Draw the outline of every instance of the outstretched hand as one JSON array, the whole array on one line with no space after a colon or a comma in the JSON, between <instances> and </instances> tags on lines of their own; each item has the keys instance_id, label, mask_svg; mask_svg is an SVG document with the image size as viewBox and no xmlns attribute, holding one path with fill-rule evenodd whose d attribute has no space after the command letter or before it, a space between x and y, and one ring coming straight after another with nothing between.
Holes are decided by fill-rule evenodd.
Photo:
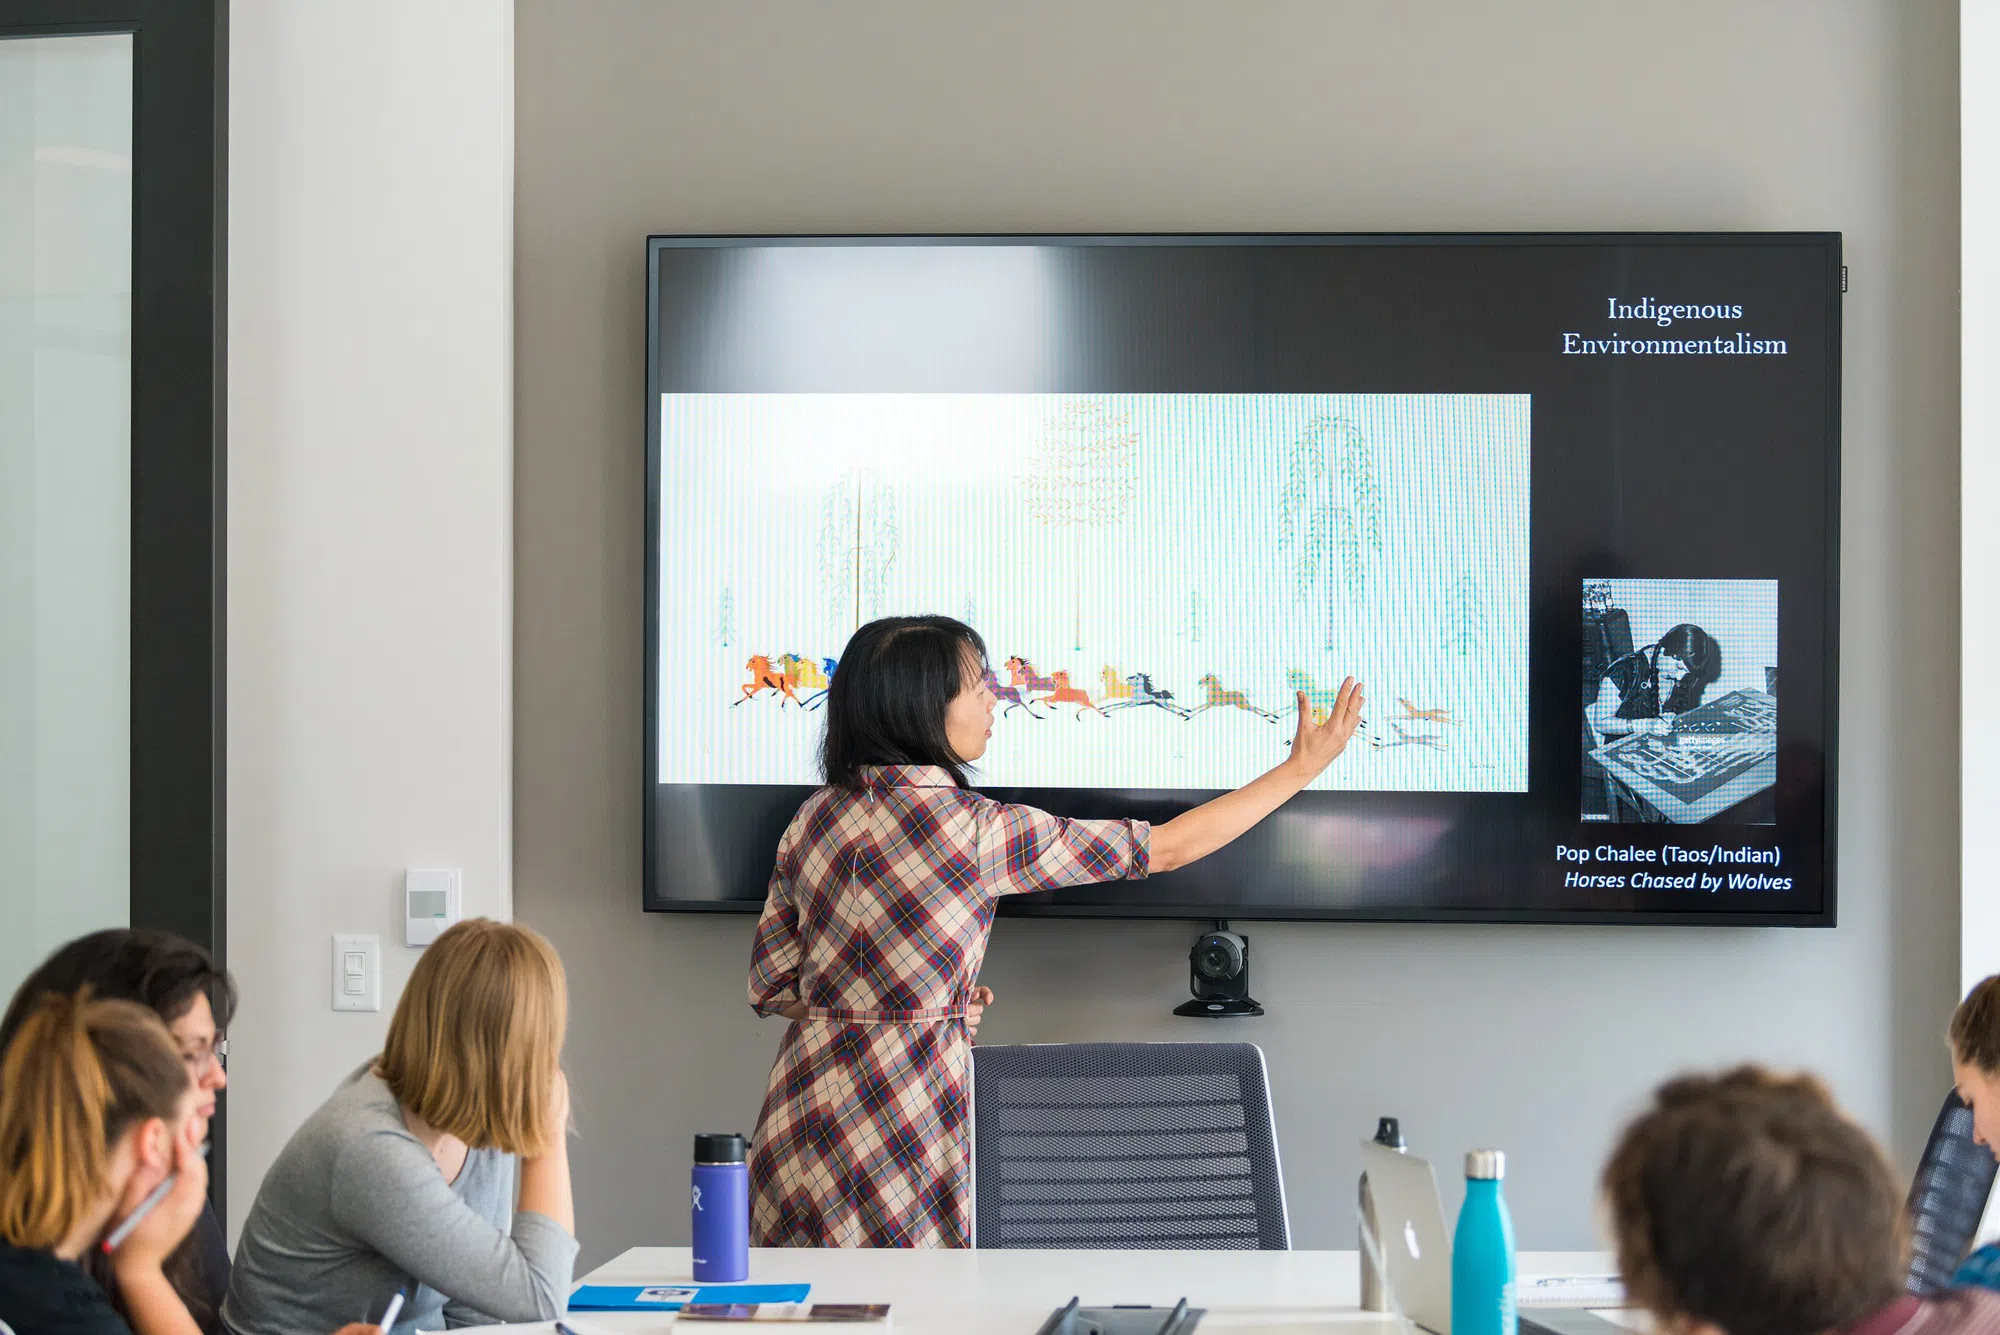
<instances>
[{"instance_id":1,"label":"outstretched hand","mask_svg":"<svg viewBox=\"0 0 2000 1335\"><path fill-rule=\"evenodd\" d=\"M1312 702L1303 690L1297 694L1298 722L1289 757L1247 785L1212 799L1150 829L1147 866L1150 874L1171 871L1188 864L1233 841L1299 793L1341 753L1360 724L1364 700L1361 688L1351 676L1344 679L1325 719L1315 723Z\"/></svg>"},{"instance_id":2,"label":"outstretched hand","mask_svg":"<svg viewBox=\"0 0 2000 1335\"><path fill-rule=\"evenodd\" d=\"M1306 768L1310 775L1316 776L1341 754L1359 724L1364 700L1361 685L1348 675L1342 682L1333 705L1323 722L1314 723L1312 704L1303 690L1297 693L1298 724L1291 750L1291 759Z\"/></svg>"}]
</instances>

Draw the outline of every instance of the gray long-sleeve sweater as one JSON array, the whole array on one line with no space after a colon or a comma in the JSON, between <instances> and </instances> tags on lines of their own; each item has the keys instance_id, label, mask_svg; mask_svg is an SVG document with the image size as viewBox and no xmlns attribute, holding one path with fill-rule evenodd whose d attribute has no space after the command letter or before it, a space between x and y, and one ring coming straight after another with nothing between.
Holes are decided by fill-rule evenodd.
<instances>
[{"instance_id":1,"label":"gray long-sleeve sweater","mask_svg":"<svg viewBox=\"0 0 2000 1335\"><path fill-rule=\"evenodd\" d=\"M445 1183L428 1149L409 1131L395 1097L365 1066L299 1128L265 1177L243 1229L221 1317L234 1335L325 1335L346 1323L379 1317L390 1295L408 1284L411 1294L391 1335L452 1326L549 1319L564 1314L578 1244L557 1222L537 1212L515 1213L515 1156L492 1150L470 1150L456 1183Z\"/></svg>"}]
</instances>

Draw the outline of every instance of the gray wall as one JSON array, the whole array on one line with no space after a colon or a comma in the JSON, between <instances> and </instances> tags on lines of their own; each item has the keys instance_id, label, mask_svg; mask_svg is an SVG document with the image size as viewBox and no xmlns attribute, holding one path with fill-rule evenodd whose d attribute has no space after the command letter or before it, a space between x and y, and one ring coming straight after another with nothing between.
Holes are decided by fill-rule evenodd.
<instances>
[{"instance_id":1,"label":"gray wall","mask_svg":"<svg viewBox=\"0 0 2000 1335\"><path fill-rule=\"evenodd\" d=\"M1957 949L1957 7L1935 0L1700 0L1667 7L1586 0L1434 0L1408 4L1035 0L996 6L917 0L755 4L522 0L517 9L516 897L519 917L550 932L571 966L581 1232L588 1264L638 1242L683 1242L689 1136L752 1124L780 1029L755 1021L742 1000L751 921L640 914L643 236L650 232L1383 229L1840 229L1855 279L1846 307L1840 928L1829 931L1250 925L1266 1017L1225 1032L1263 1043L1271 1068L1298 1245L1351 1246L1355 1143L1385 1111L1403 1115L1416 1146L1447 1162L1475 1143L1511 1151L1509 1192L1524 1247L1591 1246L1593 1174L1621 1115L1672 1069L1748 1057L1821 1069L1854 1111L1911 1162L1948 1078L1937 1038L1954 996ZM1166 1013L1185 993L1186 923L1007 922L998 927L984 978L1000 995L983 1035L994 1041L1225 1037Z\"/></svg>"}]
</instances>

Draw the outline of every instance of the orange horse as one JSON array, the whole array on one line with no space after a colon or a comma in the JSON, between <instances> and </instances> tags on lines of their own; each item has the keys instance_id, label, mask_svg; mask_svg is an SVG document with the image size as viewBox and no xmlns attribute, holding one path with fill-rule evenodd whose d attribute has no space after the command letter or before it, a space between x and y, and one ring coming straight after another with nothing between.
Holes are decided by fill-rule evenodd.
<instances>
[{"instance_id":1,"label":"orange horse","mask_svg":"<svg viewBox=\"0 0 2000 1335\"><path fill-rule=\"evenodd\" d=\"M1396 702L1403 712L1402 717L1409 720L1455 726L1463 726L1463 722L1454 718L1449 708L1419 708L1406 699L1399 697Z\"/></svg>"},{"instance_id":2,"label":"orange horse","mask_svg":"<svg viewBox=\"0 0 2000 1335\"><path fill-rule=\"evenodd\" d=\"M1102 717L1108 717L1084 689L1072 686L1068 674L1063 671L1056 671L1050 677L1053 692L1040 698L1040 703L1052 705L1068 702L1079 706L1073 716L1080 721L1085 708L1096 712Z\"/></svg>"},{"instance_id":3,"label":"orange horse","mask_svg":"<svg viewBox=\"0 0 2000 1335\"><path fill-rule=\"evenodd\" d=\"M782 693L781 708L785 700L800 704L787 677L774 667L769 657L765 655L752 655L745 664L745 669L750 675L750 681L741 685L742 698L732 703L732 707L740 704L767 689L773 689Z\"/></svg>"}]
</instances>

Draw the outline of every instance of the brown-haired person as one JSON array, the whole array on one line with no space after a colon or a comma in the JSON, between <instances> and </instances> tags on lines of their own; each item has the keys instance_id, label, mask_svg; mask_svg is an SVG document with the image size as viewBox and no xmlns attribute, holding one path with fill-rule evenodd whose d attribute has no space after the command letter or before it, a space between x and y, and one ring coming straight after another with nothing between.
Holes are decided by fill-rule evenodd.
<instances>
[{"instance_id":1,"label":"brown-haired person","mask_svg":"<svg viewBox=\"0 0 2000 1335\"><path fill-rule=\"evenodd\" d=\"M21 983L0 1021L0 1050L6 1047L44 996L75 994L87 988L98 999L130 1001L148 1008L161 1018L198 1092L195 1110L203 1140L227 1080L223 1065L223 1034L236 1006L235 984L204 949L177 935L163 931L120 928L90 933L59 948ZM193 1228L163 1263L164 1273L206 1335L220 1331L220 1309L230 1276L224 1229L206 1201ZM110 1292L114 1307L124 1306L110 1259L91 1251L82 1258L83 1268Z\"/></svg>"},{"instance_id":2,"label":"brown-haired person","mask_svg":"<svg viewBox=\"0 0 2000 1335\"><path fill-rule=\"evenodd\" d=\"M163 1268L203 1209L208 1175L199 1149L206 1125L196 1112L203 1093L192 1081L159 1016L133 1002L95 999L88 992L41 995L11 1017L15 1033L0 1057L0 1323L22 1335L190 1335L199 1329ZM124 1238L112 1257L130 1323L112 1306L107 1291L76 1264L173 1174L173 1183L159 1202ZM372 1327L348 1327L340 1335L361 1335Z\"/></svg>"},{"instance_id":3,"label":"brown-haired person","mask_svg":"<svg viewBox=\"0 0 2000 1335\"><path fill-rule=\"evenodd\" d=\"M1902 1192L1877 1144L1838 1109L1820 1082L1809 1076L1781 1076L1750 1065L1719 1074L1682 1077L1660 1087L1649 1107L1626 1128L1603 1173L1621 1275L1630 1296L1670 1335L2000 1335L2000 1296L1974 1287L1921 1299L1904 1292L1906 1253Z\"/></svg>"},{"instance_id":4,"label":"brown-haired person","mask_svg":"<svg viewBox=\"0 0 2000 1335\"><path fill-rule=\"evenodd\" d=\"M1957 1092L1973 1113L1975 1141L2000 1152L2000 975L1994 975L1975 985L1955 1010L1947 1031Z\"/></svg>"},{"instance_id":5,"label":"brown-haired person","mask_svg":"<svg viewBox=\"0 0 2000 1335\"><path fill-rule=\"evenodd\" d=\"M1977 983L1955 1010L1947 1032L1956 1090L1973 1115L1974 1140L2000 1155L2000 974ZM1989 1245L1976 1249L1964 1260L1954 1277L1955 1284L1973 1284L2000 1290L2000 1246Z\"/></svg>"},{"instance_id":6,"label":"brown-haired person","mask_svg":"<svg viewBox=\"0 0 2000 1335\"><path fill-rule=\"evenodd\" d=\"M568 1087L559 1064L567 1013L562 964L546 940L526 927L472 918L448 929L420 957L393 1015L383 1053L356 1072L295 1133L266 1176L243 1227L223 1316L227 1329L247 1335L315 1335L335 1320L379 1305L399 1287L412 1287L395 1332L507 1321L545 1321L564 1312L577 1248L567 1149Z\"/></svg>"}]
</instances>

